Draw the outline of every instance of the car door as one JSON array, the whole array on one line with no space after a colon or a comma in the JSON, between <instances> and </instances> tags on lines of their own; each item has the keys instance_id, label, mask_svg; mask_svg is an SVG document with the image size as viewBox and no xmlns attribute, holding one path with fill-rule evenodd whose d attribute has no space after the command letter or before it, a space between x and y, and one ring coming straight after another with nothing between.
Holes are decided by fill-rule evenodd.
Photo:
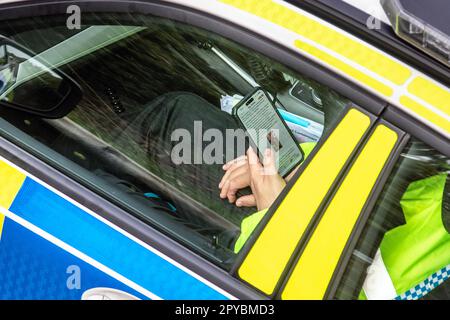
<instances>
[{"instance_id":1,"label":"car door","mask_svg":"<svg viewBox=\"0 0 450 320\"><path fill-rule=\"evenodd\" d=\"M378 191L368 201L370 212L357 232L357 236L349 241L345 256L346 266L336 272L328 290L329 297L340 299L387 299L406 300L429 299L448 299L450 257L448 253L450 243L448 202L450 198L449 190L448 167L449 160L448 143L440 144L431 130L410 119L406 119L399 111L389 106L383 121L389 120L407 129L404 142L397 150L398 156L390 162L392 170L384 173L375 187ZM429 142L434 142L437 147L431 147ZM410 268L411 272L405 271L405 267ZM392 245L394 236L396 245Z\"/></svg>"},{"instance_id":2,"label":"car door","mask_svg":"<svg viewBox=\"0 0 450 320\"><path fill-rule=\"evenodd\" d=\"M244 13L240 15L236 14L234 21L245 20L246 27L267 36L271 33L281 35L284 30L285 37L278 36L273 39L289 48L293 45L307 56L338 71L342 76L351 78L370 91L392 103L380 113L383 117L376 122L376 127L386 125L384 119L389 119L388 126L397 133L397 137L391 133L391 139L386 138L386 149L380 143L379 148L384 151L391 149L391 154L379 176L369 188L373 188L368 197L361 202L363 211L354 207L359 217L353 225L353 231L349 233L332 230L333 223L338 226L339 221L325 214L313 232L312 239L304 221L300 231L305 239L300 239L298 233L292 243L300 244L294 256L294 264L286 263L288 258L277 260L283 255L290 256L282 252L276 252L282 245L271 249L276 253L272 256L268 255L269 242L275 238L275 234L282 234L283 227L272 233L272 238L256 240L256 247L261 243L260 249L253 254L250 248L250 273L267 263L267 269L245 276L261 288L277 296L284 294L288 287L287 298L320 298L333 296L337 287L330 286L331 275L339 277L339 269L335 263L345 257L343 243L350 244L358 239L358 228L362 226L361 221L366 221L364 215L371 211L373 203L378 197L377 188L384 183L378 183L388 175L402 147L409 139L405 131L421 139L444 155L448 154L448 88L396 59L364 42L347 34L348 38L342 38L343 33L334 26L323 22L295 7L282 2L262 1L249 1L245 3L234 1L222 1ZM327 212L330 208L342 213L346 207L335 197L347 193L347 199L341 201L353 202L352 192L347 184L347 189L338 188L321 210ZM274 278L266 277L267 273L274 270L265 260L281 262ZM365 166L344 169L344 176ZM288 220L293 213L286 213L284 223L301 220ZM362 178L354 185L357 189L360 183L373 183ZM273 219L265 226L275 225L281 222ZM321 252L327 252L335 256L331 259ZM280 274L283 281L276 283ZM327 242L337 244L331 247ZM309 41L317 42L311 46ZM372 166L366 166L367 172ZM260 230L262 236L266 230ZM376 81L371 82L366 76ZM302 179L297 181L301 186ZM376 132L370 131L369 136ZM301 212L304 207L298 207ZM285 237L280 242L285 243ZM384 89L382 83L387 85Z\"/></svg>"},{"instance_id":3,"label":"car door","mask_svg":"<svg viewBox=\"0 0 450 320\"><path fill-rule=\"evenodd\" d=\"M320 277L321 284L314 298L324 298L335 270L344 270L346 261L341 254L349 239L356 239L370 212L370 200L381 191L372 187L389 173L408 137L397 125L378 118L385 108L385 101L326 68L263 38L200 11L166 3L142 3L130 9L126 1L114 2L114 7L96 1L78 4L81 21L80 29L68 29L67 21L76 10L67 13L67 2L36 7L23 4L0 10L2 17L33 17L32 21L4 19L2 33L48 59L61 54L65 59L59 67L71 74L84 90L86 101L65 118L49 120L7 109L2 114L2 153L5 175L12 176L8 183L9 201L2 204L6 218L3 225L2 246L6 261L16 262L5 266L6 285L22 288L17 283L25 273L35 280L36 274L14 267L33 252L54 283L54 298L80 298L85 291L97 287L109 287L127 292L139 298L188 299L216 298L291 298L308 291L290 282L308 275L296 271L297 264L304 258L311 272L318 263L329 255L317 253L309 243L319 245L337 218L344 202L354 193L357 198L335 247L329 249L335 259L327 262L327 277ZM132 108L169 91L187 89L218 107L220 95L242 94L256 83L273 90L281 106L323 128L319 136L302 142L314 143L312 151L286 189L254 228L239 251L229 245L242 231L242 221L216 214L227 204L216 205L218 194L202 188L196 189L194 183L166 176L155 164L147 163L146 154L137 149L129 150L128 145L117 147L113 131L126 132L128 118L141 114ZM174 204L190 213L199 213L208 230L198 230L171 211ZM34 280L25 284L22 291L6 291L5 297L45 297L49 292L33 290L30 284L41 288L44 283ZM144 28L147 34L163 30L160 37L141 39ZM370 166L373 173L361 182L356 178ZM339 102L328 112L320 106L331 100ZM315 89L319 92L320 101L304 93ZM246 57L252 57L253 69L244 63ZM273 71L258 73L265 68L273 63ZM149 70L141 61L149 56ZM147 83L143 75L155 81ZM210 40L203 30L212 33ZM241 215L249 216L254 212L248 211ZM355 180L360 188L353 189ZM314 254L304 255L306 249ZM21 232L28 236L16 237Z\"/></svg>"}]
</instances>

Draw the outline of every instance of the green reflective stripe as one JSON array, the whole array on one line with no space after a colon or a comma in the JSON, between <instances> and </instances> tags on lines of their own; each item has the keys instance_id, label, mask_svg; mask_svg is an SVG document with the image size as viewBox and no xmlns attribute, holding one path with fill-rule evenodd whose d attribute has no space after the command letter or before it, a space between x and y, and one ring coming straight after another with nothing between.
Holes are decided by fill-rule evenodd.
<instances>
[{"instance_id":1,"label":"green reflective stripe","mask_svg":"<svg viewBox=\"0 0 450 320\"><path fill-rule=\"evenodd\" d=\"M450 235L444 227L442 219L442 209L445 185L447 180L447 174L441 174L413 182L409 185L400 202L406 220L405 224L389 231L385 234L380 247L382 257L397 293L401 294L414 287L435 272L450 264Z\"/></svg>"},{"instance_id":2,"label":"green reflective stripe","mask_svg":"<svg viewBox=\"0 0 450 320\"><path fill-rule=\"evenodd\" d=\"M269 208L262 210L251 215L243 220L241 224L241 233L235 244L234 251L236 253L238 253L246 242L256 227L262 219L267 212Z\"/></svg>"},{"instance_id":3,"label":"green reflective stripe","mask_svg":"<svg viewBox=\"0 0 450 320\"><path fill-rule=\"evenodd\" d=\"M317 142L304 142L306 143L301 143L300 146L304 153L304 159L303 161L308 157L313 150L314 148L317 144Z\"/></svg>"},{"instance_id":4,"label":"green reflective stripe","mask_svg":"<svg viewBox=\"0 0 450 320\"><path fill-rule=\"evenodd\" d=\"M358 295L358 300L368 300L366 295L364 291L365 290L361 290L359 296Z\"/></svg>"},{"instance_id":5,"label":"green reflective stripe","mask_svg":"<svg viewBox=\"0 0 450 320\"><path fill-rule=\"evenodd\" d=\"M255 213L244 219L241 224L241 231L240 235L235 244L234 251L236 254L240 251L256 227L267 212L268 208ZM304 153L304 160L307 158L317 144L316 142L307 142L300 144L300 146Z\"/></svg>"}]
</instances>

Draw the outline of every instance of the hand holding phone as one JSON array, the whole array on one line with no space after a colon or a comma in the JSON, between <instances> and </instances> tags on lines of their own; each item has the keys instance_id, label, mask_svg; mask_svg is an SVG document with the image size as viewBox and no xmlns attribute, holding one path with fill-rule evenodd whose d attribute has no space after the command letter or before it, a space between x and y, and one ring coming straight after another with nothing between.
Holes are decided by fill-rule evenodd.
<instances>
[{"instance_id":1,"label":"hand holding phone","mask_svg":"<svg viewBox=\"0 0 450 320\"><path fill-rule=\"evenodd\" d=\"M233 112L249 136L250 143L259 156L261 162L264 162L263 152L269 148L275 152L275 156L277 160L277 166L279 174L283 177L287 176L296 166L300 164L304 157L303 153L296 141L291 132L267 94L263 89L257 88L243 99L234 107Z\"/></svg>"}]
</instances>

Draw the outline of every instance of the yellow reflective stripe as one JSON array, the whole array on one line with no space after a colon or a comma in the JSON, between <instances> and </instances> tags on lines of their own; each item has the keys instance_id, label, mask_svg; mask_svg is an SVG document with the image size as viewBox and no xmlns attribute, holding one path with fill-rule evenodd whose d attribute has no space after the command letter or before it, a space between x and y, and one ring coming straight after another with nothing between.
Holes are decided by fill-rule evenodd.
<instances>
[{"instance_id":1,"label":"yellow reflective stripe","mask_svg":"<svg viewBox=\"0 0 450 320\"><path fill-rule=\"evenodd\" d=\"M283 5L270 0L220 0L223 2L253 14L287 29L315 42L357 63L367 69L398 85L404 84L412 74L410 69L401 64L384 54L375 50L364 43L335 30L326 25L298 12L294 11Z\"/></svg>"},{"instance_id":2,"label":"yellow reflective stripe","mask_svg":"<svg viewBox=\"0 0 450 320\"><path fill-rule=\"evenodd\" d=\"M21 187L24 181L26 176L17 170L6 163L0 160L0 206L8 210ZM4 216L0 214L0 240L2 232L4 221Z\"/></svg>"},{"instance_id":3,"label":"yellow reflective stripe","mask_svg":"<svg viewBox=\"0 0 450 320\"><path fill-rule=\"evenodd\" d=\"M8 210L21 187L26 177L26 176L15 168L4 162L0 160L0 182L1 180L0 189L0 206Z\"/></svg>"},{"instance_id":4,"label":"yellow reflective stripe","mask_svg":"<svg viewBox=\"0 0 450 320\"><path fill-rule=\"evenodd\" d=\"M400 96L400 103L412 111L416 114L426 119L437 126L442 128L448 133L450 133L450 121L439 115L428 108L424 106L410 98L406 96Z\"/></svg>"},{"instance_id":5,"label":"yellow reflective stripe","mask_svg":"<svg viewBox=\"0 0 450 320\"><path fill-rule=\"evenodd\" d=\"M324 214L296 265L290 278L282 294L282 299L322 299L326 291L340 257L362 210L384 166L398 139L397 133L383 125L379 125L358 157Z\"/></svg>"},{"instance_id":6,"label":"yellow reflective stripe","mask_svg":"<svg viewBox=\"0 0 450 320\"><path fill-rule=\"evenodd\" d=\"M408 92L416 96L425 101L444 112L445 114L450 115L450 91L438 86L429 80L422 77L417 77L412 81L408 87Z\"/></svg>"},{"instance_id":7,"label":"yellow reflective stripe","mask_svg":"<svg viewBox=\"0 0 450 320\"><path fill-rule=\"evenodd\" d=\"M352 67L344 62L332 56L317 48L299 40L295 41L295 46L300 49L310 54L332 66L340 70L346 74L359 81L365 84L378 92L384 95L389 97L393 95L393 89L379 81L356 69Z\"/></svg>"},{"instance_id":8,"label":"yellow reflective stripe","mask_svg":"<svg viewBox=\"0 0 450 320\"><path fill-rule=\"evenodd\" d=\"M303 172L275 212L249 252L238 271L239 277L267 294L271 294L275 287L292 254L310 222L330 188L348 159L370 125L371 121L368 116L355 109L351 109L323 145Z\"/></svg>"}]
</instances>

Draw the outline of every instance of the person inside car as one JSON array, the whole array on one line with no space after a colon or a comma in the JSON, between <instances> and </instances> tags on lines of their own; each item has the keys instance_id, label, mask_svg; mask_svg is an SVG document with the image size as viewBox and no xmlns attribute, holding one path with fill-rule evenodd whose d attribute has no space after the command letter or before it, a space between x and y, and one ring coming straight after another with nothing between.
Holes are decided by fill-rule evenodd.
<instances>
[{"instance_id":1,"label":"person inside car","mask_svg":"<svg viewBox=\"0 0 450 320\"><path fill-rule=\"evenodd\" d=\"M178 142L173 140L172 133L181 129L195 136L196 123L201 123L204 132L210 129L218 130L225 136L228 129L236 130L237 135L246 135L235 118L196 94L188 92L170 92L155 99L142 109L143 111L137 115L118 140L122 141L123 147L135 150L143 150L147 164L157 169L161 178L175 185L195 199L202 202L212 210L239 227L247 217L255 217L255 212L261 212L269 207L280 193L293 173L284 180L274 168L275 160L271 150L267 150L267 156L264 163L260 163L256 154L249 146L246 137L235 141L245 141L244 148L236 148L235 160L219 163L174 163L171 152ZM188 212L184 212L182 207L177 207L176 214L187 223L197 229L205 230L205 222ZM240 234L223 232L224 241L229 248L235 249L234 243ZM191 141L191 154L198 152L202 153L207 144L202 141L198 143ZM300 144L306 158L316 144L314 141ZM227 154L225 143L222 150L223 155ZM339 110L333 110L325 114L335 114ZM239 149L244 150L242 154L237 153ZM132 147L131 141L139 146ZM333 108L337 104L330 104ZM198 189L202 193L195 193Z\"/></svg>"},{"instance_id":2,"label":"person inside car","mask_svg":"<svg viewBox=\"0 0 450 320\"><path fill-rule=\"evenodd\" d=\"M239 232L211 231L219 234L220 242L236 253L240 251L254 230L295 172L283 179L278 173L275 164L274 152L270 149L266 150L263 163L261 163L255 151L247 146L245 154L237 154L236 158L224 164L198 164L192 163L174 164L171 158L171 152L176 142L172 141L171 134L175 129L184 129L193 134L195 129L194 125L196 121L201 121L204 131L211 128L224 132L228 129L239 129L239 125L235 119L198 95L187 92L171 92L155 99L135 119L131 127L139 133L139 143L146 151L146 157L153 160L161 169L161 177L169 181L187 181L179 187L185 191L189 191L189 182L202 192L199 198L222 216L239 226ZM381 254L390 256L393 260L389 262L389 272L393 274L409 264L399 261L397 252L399 247L410 248L409 237L395 238L395 245L388 248L386 244L394 234L403 228L399 227L386 235L381 247ZM333 127L331 122L343 108L335 103L336 99L331 95L323 95L325 110L325 132ZM187 224L199 230L204 230L208 228L204 221L198 220L188 212L183 212L182 208L177 208L175 213ZM411 277L403 278L401 287L396 288L398 293L419 280L425 280L425 273L412 273ZM419 190L425 190L423 186L426 182L426 188L435 189L437 179L442 182L448 179L447 175L428 179L421 182L411 182L411 187L421 184ZM306 159L317 144L314 142L300 144ZM432 214L439 222L440 214L441 198L436 197L436 209ZM378 289L370 287L370 280L367 281L364 292L371 298ZM405 192L403 201L412 194L417 198L427 198L425 193ZM192 145L192 153L204 148L205 144ZM443 241L447 244L448 232L441 232ZM424 209L417 216L429 219ZM428 257L425 253L423 262L429 267ZM436 222L436 228L442 231L442 223ZM438 272L437 265L433 264L429 269ZM435 193L440 196L443 184L439 184L439 191ZM431 241L429 249L432 250L435 242ZM131 142L127 138L126 143ZM442 216L448 218L448 214Z\"/></svg>"}]
</instances>

